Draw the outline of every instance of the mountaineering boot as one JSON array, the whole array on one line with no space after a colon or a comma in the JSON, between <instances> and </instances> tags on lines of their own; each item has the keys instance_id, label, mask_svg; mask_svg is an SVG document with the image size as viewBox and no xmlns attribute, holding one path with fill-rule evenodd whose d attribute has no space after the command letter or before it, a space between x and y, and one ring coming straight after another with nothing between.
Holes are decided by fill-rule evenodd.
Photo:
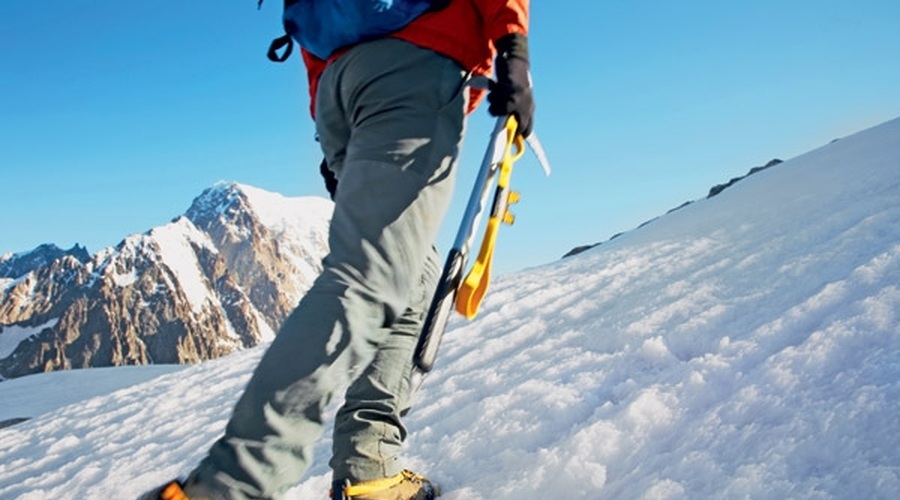
<instances>
[{"instance_id":1,"label":"mountaineering boot","mask_svg":"<svg viewBox=\"0 0 900 500\"><path fill-rule=\"evenodd\" d=\"M187 484L191 481L183 482L179 480L173 480L140 496L137 500L212 500L215 496L208 492L207 489L197 484ZM214 498L220 498L219 495Z\"/></svg>"},{"instance_id":2,"label":"mountaineering boot","mask_svg":"<svg viewBox=\"0 0 900 500\"><path fill-rule=\"evenodd\" d=\"M184 493L182 483L176 480L168 483L144 494L139 497L138 500L192 500Z\"/></svg>"},{"instance_id":3,"label":"mountaineering boot","mask_svg":"<svg viewBox=\"0 0 900 500\"><path fill-rule=\"evenodd\" d=\"M440 495L440 491L427 479L408 470L405 470L395 476L387 478L359 483L354 485L346 481L334 481L331 496L332 500L434 500Z\"/></svg>"}]
</instances>

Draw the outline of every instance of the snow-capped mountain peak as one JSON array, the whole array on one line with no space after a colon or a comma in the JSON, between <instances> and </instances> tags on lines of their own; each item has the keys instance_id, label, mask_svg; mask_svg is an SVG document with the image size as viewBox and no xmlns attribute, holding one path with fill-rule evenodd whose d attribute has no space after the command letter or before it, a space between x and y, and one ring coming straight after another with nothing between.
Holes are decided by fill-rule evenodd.
<instances>
[{"instance_id":1,"label":"snow-capped mountain peak","mask_svg":"<svg viewBox=\"0 0 900 500\"><path fill-rule=\"evenodd\" d=\"M264 225L275 232L296 234L306 232L310 226L315 226L310 222L330 218L332 203L321 197L287 197L281 194L268 191L241 183L220 181L196 198L185 215L199 227L206 227L215 221L236 224L240 216L253 215Z\"/></svg>"},{"instance_id":2,"label":"snow-capped mountain peak","mask_svg":"<svg viewBox=\"0 0 900 500\"><path fill-rule=\"evenodd\" d=\"M268 339L317 276L321 259L327 251L327 232L331 203L321 198L290 198L236 183L218 183L196 198L186 214L142 234L135 234L87 259L76 251L40 262L17 280L8 280L0 297L0 337L10 352L0 359L0 375L7 378L40 371L128 364L195 362L220 356ZM51 325L32 333L36 325ZM14 262L13 257L4 257L3 263ZM21 332L13 343L11 332Z\"/></svg>"}]
</instances>

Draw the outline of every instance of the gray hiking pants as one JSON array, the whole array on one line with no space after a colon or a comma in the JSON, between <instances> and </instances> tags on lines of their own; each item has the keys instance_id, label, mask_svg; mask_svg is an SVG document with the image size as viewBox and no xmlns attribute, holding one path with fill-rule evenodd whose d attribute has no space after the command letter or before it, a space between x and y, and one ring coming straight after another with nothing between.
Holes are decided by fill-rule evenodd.
<instances>
[{"instance_id":1,"label":"gray hiking pants","mask_svg":"<svg viewBox=\"0 0 900 500\"><path fill-rule=\"evenodd\" d=\"M412 353L441 269L433 244L452 195L455 165L465 123L465 73L454 61L397 39L384 39L359 45L330 65L321 77L317 98L316 127L327 162L339 180L329 238L330 252L324 260L324 270L283 325L255 371L234 410L223 437L217 441L190 478L198 492L226 498L278 498L301 478L312 460L312 447L325 428L323 411L335 392L347 388L346 403L336 414L332 466L335 478L358 482L392 476L401 470L398 458L406 433L400 417L408 408L411 395Z\"/></svg>"}]
</instances>

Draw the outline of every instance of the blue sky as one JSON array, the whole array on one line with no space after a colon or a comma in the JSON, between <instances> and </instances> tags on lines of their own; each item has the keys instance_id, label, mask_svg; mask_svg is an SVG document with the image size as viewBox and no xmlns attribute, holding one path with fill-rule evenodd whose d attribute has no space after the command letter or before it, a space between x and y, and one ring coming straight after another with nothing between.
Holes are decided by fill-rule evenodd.
<instances>
[{"instance_id":1,"label":"blue sky","mask_svg":"<svg viewBox=\"0 0 900 500\"><path fill-rule=\"evenodd\" d=\"M775 158L788 159L840 137L900 116L900 1L606 1L532 2L531 50L537 104L536 129L553 164L553 175L546 179L530 157L518 164L511 184L522 193L515 225L501 230L496 266L499 273L551 262L576 245L602 241L687 201L704 197L708 188ZM320 157L309 116L305 76L299 57L279 66L265 60L265 48L279 29L280 1L270 0L257 12L255 0L132 1L0 2L0 252L23 251L47 241L66 248L78 242L94 252L181 215L202 190L220 180L236 181L289 195L326 195L316 172ZM472 115L462 157L456 197L441 237L443 251L450 245L492 122L483 106Z\"/></svg>"}]
</instances>

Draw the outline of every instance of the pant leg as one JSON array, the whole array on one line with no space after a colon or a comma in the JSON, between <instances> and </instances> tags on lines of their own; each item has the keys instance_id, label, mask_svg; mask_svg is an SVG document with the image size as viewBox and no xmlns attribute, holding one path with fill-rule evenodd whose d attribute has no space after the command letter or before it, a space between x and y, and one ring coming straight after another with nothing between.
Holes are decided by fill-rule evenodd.
<instances>
[{"instance_id":1,"label":"pant leg","mask_svg":"<svg viewBox=\"0 0 900 500\"><path fill-rule=\"evenodd\" d=\"M339 113L322 114L317 122L321 141L329 162L339 179L338 196L357 197L356 190L372 189L373 178L360 170L388 168L405 177L416 174L428 177L428 186L416 196L429 196L436 190L448 203L454 173L442 165L450 158L454 162L462 139L464 120L465 74L456 64L431 52L397 40L377 41L381 47L351 54L378 68L388 68L398 78L379 81L376 88L366 88L374 98L345 82L366 80L352 75L353 71L335 71L324 88L335 90L332 98L319 94L320 112L335 103L349 111L346 121L335 123L324 117L337 117ZM404 259L430 257L419 276L414 298L398 318L386 324L387 338L379 348L373 361L347 391L345 404L336 417L331 466L336 477L357 482L394 475L399 472L398 457L407 432L399 418L409 404L412 367L412 354L440 272L439 257L432 244L444 212L425 211L414 227L399 233L406 237L419 232L418 251ZM392 182L393 175L379 175L378 180ZM404 150L411 151L408 155L397 154ZM346 61L353 69L353 58ZM344 142L349 132L353 139ZM430 250L420 250L426 244Z\"/></svg>"},{"instance_id":2,"label":"pant leg","mask_svg":"<svg viewBox=\"0 0 900 500\"><path fill-rule=\"evenodd\" d=\"M452 194L454 165L463 133L464 118L463 73L455 63L434 53L397 40L382 40L359 45L337 60L323 73L317 98L317 129L327 160L339 179L329 236L330 252L323 262L324 270L279 331L236 405L225 432L191 476L191 480L228 498L277 498L299 480L310 464L312 447L324 429L323 410L333 395L369 366L408 308Z\"/></svg>"},{"instance_id":3,"label":"pant leg","mask_svg":"<svg viewBox=\"0 0 900 500\"><path fill-rule=\"evenodd\" d=\"M353 382L347 391L344 404L337 414L334 427L333 452L330 464L336 480L348 479L354 483L394 476L402 470L399 460L402 446L407 434L401 418L410 408L412 399L413 353L441 271L438 253L433 249L427 261L412 302L406 312L392 325L388 336L363 374Z\"/></svg>"}]
</instances>

